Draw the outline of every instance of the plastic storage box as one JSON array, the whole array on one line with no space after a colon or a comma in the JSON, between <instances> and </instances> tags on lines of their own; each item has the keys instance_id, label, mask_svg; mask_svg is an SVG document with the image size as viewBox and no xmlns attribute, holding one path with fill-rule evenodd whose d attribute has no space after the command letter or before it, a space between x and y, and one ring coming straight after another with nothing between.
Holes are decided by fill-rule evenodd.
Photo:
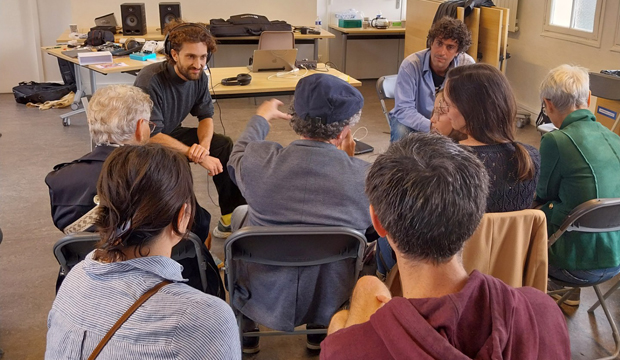
<instances>
[{"instance_id":1,"label":"plastic storage box","mask_svg":"<svg viewBox=\"0 0 620 360\"><path fill-rule=\"evenodd\" d=\"M338 26L342 28L361 28L362 26L362 20L360 19L338 19Z\"/></svg>"}]
</instances>

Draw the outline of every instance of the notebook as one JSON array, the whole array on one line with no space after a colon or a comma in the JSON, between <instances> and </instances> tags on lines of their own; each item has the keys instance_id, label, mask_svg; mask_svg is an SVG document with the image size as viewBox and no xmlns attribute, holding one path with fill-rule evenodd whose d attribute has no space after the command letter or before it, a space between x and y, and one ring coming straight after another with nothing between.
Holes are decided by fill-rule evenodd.
<instances>
[{"instance_id":1,"label":"notebook","mask_svg":"<svg viewBox=\"0 0 620 360\"><path fill-rule=\"evenodd\" d=\"M252 65L248 65L248 69L252 72L267 71L288 71L293 70L297 55L297 49L288 49L284 50L254 50L253 61Z\"/></svg>"}]
</instances>

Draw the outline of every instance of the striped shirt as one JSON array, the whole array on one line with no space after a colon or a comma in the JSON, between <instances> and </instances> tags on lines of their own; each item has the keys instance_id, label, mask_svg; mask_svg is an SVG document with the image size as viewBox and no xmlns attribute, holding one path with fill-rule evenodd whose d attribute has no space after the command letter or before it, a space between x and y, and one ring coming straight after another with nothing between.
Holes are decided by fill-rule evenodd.
<instances>
[{"instance_id":1,"label":"striped shirt","mask_svg":"<svg viewBox=\"0 0 620 360\"><path fill-rule=\"evenodd\" d=\"M140 296L158 283L165 279L173 281L149 299L122 325L96 359L241 359L241 350L237 325L231 308L221 299L205 294L182 283L182 266L170 258L159 256L143 257L115 263L101 263L92 259L92 252L85 260L77 264L66 277L58 293L48 317L47 345L45 359L86 359L111 327Z\"/></svg>"}]
</instances>

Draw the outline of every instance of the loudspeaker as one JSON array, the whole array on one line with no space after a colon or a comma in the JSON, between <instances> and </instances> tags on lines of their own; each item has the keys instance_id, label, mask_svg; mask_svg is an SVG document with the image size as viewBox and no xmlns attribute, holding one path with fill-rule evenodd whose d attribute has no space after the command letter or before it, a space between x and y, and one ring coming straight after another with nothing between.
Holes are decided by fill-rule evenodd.
<instances>
[{"instance_id":1,"label":"loudspeaker","mask_svg":"<svg viewBox=\"0 0 620 360\"><path fill-rule=\"evenodd\" d=\"M252 78L250 74L242 73L243 74L239 74L235 77L231 77L222 79L221 82L222 85L229 86L241 85L241 86L250 84Z\"/></svg>"},{"instance_id":2,"label":"loudspeaker","mask_svg":"<svg viewBox=\"0 0 620 360\"><path fill-rule=\"evenodd\" d=\"M176 19L181 19L181 10L179 2L164 2L159 3L159 7L160 25L161 33L163 36L166 25Z\"/></svg>"},{"instance_id":3,"label":"loudspeaker","mask_svg":"<svg viewBox=\"0 0 620 360\"><path fill-rule=\"evenodd\" d=\"M123 33L125 35L143 35L147 33L146 16L144 3L125 3L120 5L121 9L121 14Z\"/></svg>"}]
</instances>

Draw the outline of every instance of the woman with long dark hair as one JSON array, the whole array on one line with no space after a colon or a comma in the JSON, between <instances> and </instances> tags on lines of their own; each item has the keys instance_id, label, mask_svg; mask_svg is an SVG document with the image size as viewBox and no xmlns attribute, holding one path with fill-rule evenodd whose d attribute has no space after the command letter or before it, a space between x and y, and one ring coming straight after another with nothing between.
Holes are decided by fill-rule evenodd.
<instances>
[{"instance_id":1,"label":"woman with long dark hair","mask_svg":"<svg viewBox=\"0 0 620 360\"><path fill-rule=\"evenodd\" d=\"M491 180L490 189L486 212L501 212L521 210L532 207L540 166L540 154L534 147L515 141L516 101L510 85L505 76L495 67L485 64L472 64L451 69L447 75L444 96L443 110L450 119L453 128L467 135L465 140L460 141L461 145L469 147L480 159L485 164Z\"/></svg>"},{"instance_id":2,"label":"woman with long dark hair","mask_svg":"<svg viewBox=\"0 0 620 360\"><path fill-rule=\"evenodd\" d=\"M46 359L87 358L103 345L97 359L241 359L241 350L237 325L231 309L224 301L186 285L181 274L182 266L170 258L172 249L189 231L196 204L190 167L186 159L181 155L158 145L131 146L125 145L114 150L105 162L97 185L97 193L100 201L96 226L101 238L94 251L70 271L59 290L48 318ZM154 294L132 313L127 311L152 290ZM115 331L110 329L124 315L128 315L127 320ZM111 332L112 336L106 344L102 339Z\"/></svg>"}]
</instances>

